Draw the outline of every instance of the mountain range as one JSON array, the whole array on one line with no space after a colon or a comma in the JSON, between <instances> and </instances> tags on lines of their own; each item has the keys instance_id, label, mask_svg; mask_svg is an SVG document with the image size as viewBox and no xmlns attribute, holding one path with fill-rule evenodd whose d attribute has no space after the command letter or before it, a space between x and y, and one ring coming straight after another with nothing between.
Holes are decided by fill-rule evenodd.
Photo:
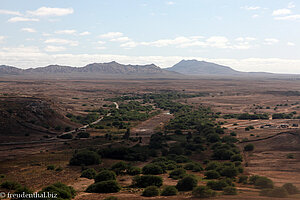
<instances>
[{"instance_id":1,"label":"mountain range","mask_svg":"<svg viewBox=\"0 0 300 200\"><path fill-rule=\"evenodd\" d=\"M120 64L114 61L107 63L97 63L89 64L83 67L76 67L56 65L51 65L44 67L32 68L26 69L22 69L10 66L4 65L0 65L0 76L11 76L11 75L23 77L41 77L39 78L48 77L89 77L93 78L98 77L116 77L120 78L133 77L164 78L171 78L192 76L261 76L272 75L271 73L257 72L243 72L237 71L227 66L220 65L213 63L203 61L191 60L183 60L169 68L165 68L163 69L153 64L145 65L128 65Z\"/></svg>"}]
</instances>

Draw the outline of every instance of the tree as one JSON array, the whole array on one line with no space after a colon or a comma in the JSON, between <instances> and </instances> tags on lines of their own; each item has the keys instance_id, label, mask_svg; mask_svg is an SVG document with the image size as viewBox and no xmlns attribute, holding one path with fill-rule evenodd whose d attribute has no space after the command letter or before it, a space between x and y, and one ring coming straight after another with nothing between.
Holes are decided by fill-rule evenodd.
<instances>
[{"instance_id":1,"label":"tree","mask_svg":"<svg viewBox=\"0 0 300 200\"><path fill-rule=\"evenodd\" d=\"M252 144L248 144L244 147L244 151L253 151L254 149L254 145Z\"/></svg>"},{"instance_id":2,"label":"tree","mask_svg":"<svg viewBox=\"0 0 300 200\"><path fill-rule=\"evenodd\" d=\"M237 189L236 188L231 186L228 186L224 188L224 190L223 194L226 195L237 195Z\"/></svg>"},{"instance_id":3,"label":"tree","mask_svg":"<svg viewBox=\"0 0 300 200\"><path fill-rule=\"evenodd\" d=\"M186 174L186 170L182 168L177 168L179 169L176 169L170 172L169 177L173 179L178 179L183 178Z\"/></svg>"},{"instance_id":4,"label":"tree","mask_svg":"<svg viewBox=\"0 0 300 200\"><path fill-rule=\"evenodd\" d=\"M151 197L158 196L159 194L159 190L157 186L149 186L147 187L146 187L142 194L142 196Z\"/></svg>"},{"instance_id":5,"label":"tree","mask_svg":"<svg viewBox=\"0 0 300 200\"><path fill-rule=\"evenodd\" d=\"M229 178L232 178L238 175L238 171L237 168L229 166L227 166L223 168L220 173L222 176L225 176Z\"/></svg>"},{"instance_id":6,"label":"tree","mask_svg":"<svg viewBox=\"0 0 300 200\"><path fill-rule=\"evenodd\" d=\"M153 185L158 187L162 186L163 182L163 181L162 177L158 176L150 175L146 175L140 176L138 175L134 177L132 183L133 186L138 187L144 188L149 186L153 186Z\"/></svg>"},{"instance_id":7,"label":"tree","mask_svg":"<svg viewBox=\"0 0 300 200\"><path fill-rule=\"evenodd\" d=\"M282 187L286 189L289 194L291 194L291 195L300 193L299 189L291 183L287 183L282 186Z\"/></svg>"},{"instance_id":8,"label":"tree","mask_svg":"<svg viewBox=\"0 0 300 200\"><path fill-rule=\"evenodd\" d=\"M99 164L101 160L100 161L100 156L95 152L87 150L82 150L84 151L75 152L70 160L70 165L76 165L78 166L83 165L90 165Z\"/></svg>"},{"instance_id":9,"label":"tree","mask_svg":"<svg viewBox=\"0 0 300 200\"><path fill-rule=\"evenodd\" d=\"M87 169L83 171L82 170L81 177L82 177L90 179L94 179L96 175L96 173L95 169L91 168Z\"/></svg>"},{"instance_id":10,"label":"tree","mask_svg":"<svg viewBox=\"0 0 300 200\"><path fill-rule=\"evenodd\" d=\"M114 180L110 180L108 181L104 181L95 183L89 186L86 190L86 192L91 193L115 193L120 191L121 189L120 185Z\"/></svg>"},{"instance_id":11,"label":"tree","mask_svg":"<svg viewBox=\"0 0 300 200\"><path fill-rule=\"evenodd\" d=\"M57 199L60 199L65 200L74 198L76 194L76 192L73 187L65 185L65 184L58 182L44 188L39 192L37 192L41 194L45 192L45 193L49 192L50 193L57 194Z\"/></svg>"},{"instance_id":12,"label":"tree","mask_svg":"<svg viewBox=\"0 0 300 200\"><path fill-rule=\"evenodd\" d=\"M146 175L150 175L148 174L154 175L163 174L164 172L164 171L161 166L151 163L152 164L149 164L145 165L142 169L142 173Z\"/></svg>"},{"instance_id":13,"label":"tree","mask_svg":"<svg viewBox=\"0 0 300 200\"><path fill-rule=\"evenodd\" d=\"M161 194L161 196L172 196L177 195L178 191L175 186L166 186L163 190Z\"/></svg>"},{"instance_id":14,"label":"tree","mask_svg":"<svg viewBox=\"0 0 300 200\"><path fill-rule=\"evenodd\" d=\"M198 181L194 176L188 175L189 176L185 176L183 179L179 180L176 186L176 188L180 191L189 191L193 190L193 188L197 186L198 182Z\"/></svg>"},{"instance_id":15,"label":"tree","mask_svg":"<svg viewBox=\"0 0 300 200\"><path fill-rule=\"evenodd\" d=\"M204 173L206 179L216 179L220 177L220 174L215 170L210 170L206 172L205 171L205 175Z\"/></svg>"},{"instance_id":16,"label":"tree","mask_svg":"<svg viewBox=\"0 0 300 200\"><path fill-rule=\"evenodd\" d=\"M95 183L105 181L112 180L116 180L116 174L112 171L108 170L104 170L100 172L96 175L95 179Z\"/></svg>"},{"instance_id":17,"label":"tree","mask_svg":"<svg viewBox=\"0 0 300 200\"><path fill-rule=\"evenodd\" d=\"M193 195L193 197L198 198L208 198L216 196L216 192L205 186L199 186L194 188L192 193Z\"/></svg>"}]
</instances>

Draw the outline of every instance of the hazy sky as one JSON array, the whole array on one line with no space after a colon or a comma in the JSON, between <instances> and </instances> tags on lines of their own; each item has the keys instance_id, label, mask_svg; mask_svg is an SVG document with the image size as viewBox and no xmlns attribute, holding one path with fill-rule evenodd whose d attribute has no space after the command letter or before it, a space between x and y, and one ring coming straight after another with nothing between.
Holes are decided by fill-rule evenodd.
<instances>
[{"instance_id":1,"label":"hazy sky","mask_svg":"<svg viewBox=\"0 0 300 200\"><path fill-rule=\"evenodd\" d=\"M169 1L157 0L5 0L0 0L0 63L25 68L57 64L77 66L83 66L92 62L108 62L114 60L121 63L130 64L140 64L153 63L161 67L169 67L183 59L194 59L210 61L230 66L235 69L243 71L261 71L291 73L300 73L300 0L289 1L259 0L175 0Z\"/></svg>"}]
</instances>

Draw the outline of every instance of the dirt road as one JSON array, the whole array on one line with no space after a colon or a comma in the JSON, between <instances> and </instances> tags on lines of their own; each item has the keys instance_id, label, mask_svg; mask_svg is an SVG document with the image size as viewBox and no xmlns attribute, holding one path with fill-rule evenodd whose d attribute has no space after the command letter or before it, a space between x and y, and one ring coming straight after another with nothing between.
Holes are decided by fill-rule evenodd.
<instances>
[{"instance_id":1,"label":"dirt road","mask_svg":"<svg viewBox=\"0 0 300 200\"><path fill-rule=\"evenodd\" d=\"M148 144L151 136L153 134L156 132L156 129L162 128L169 120L173 118L173 115L168 112L170 111L162 111L161 113L143 122L131 130L131 135L134 136L142 137L142 144Z\"/></svg>"}]
</instances>

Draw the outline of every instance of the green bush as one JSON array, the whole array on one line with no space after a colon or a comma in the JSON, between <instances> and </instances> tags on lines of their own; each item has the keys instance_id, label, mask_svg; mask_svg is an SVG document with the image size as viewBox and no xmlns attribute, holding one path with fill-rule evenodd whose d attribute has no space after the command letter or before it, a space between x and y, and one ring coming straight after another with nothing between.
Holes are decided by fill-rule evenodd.
<instances>
[{"instance_id":1,"label":"green bush","mask_svg":"<svg viewBox=\"0 0 300 200\"><path fill-rule=\"evenodd\" d=\"M179 169L176 169L170 172L169 177L173 179L178 179L183 178L186 174L186 170L182 168L177 168Z\"/></svg>"},{"instance_id":2,"label":"green bush","mask_svg":"<svg viewBox=\"0 0 300 200\"><path fill-rule=\"evenodd\" d=\"M220 180L218 181L208 181L207 183L207 187L208 187L214 190L220 190L220 191L224 189L226 187L230 185L224 180Z\"/></svg>"},{"instance_id":3,"label":"green bush","mask_svg":"<svg viewBox=\"0 0 300 200\"><path fill-rule=\"evenodd\" d=\"M198 198L208 198L216 196L216 192L212 190L205 186L199 186L194 188L192 193L193 197Z\"/></svg>"},{"instance_id":4,"label":"green bush","mask_svg":"<svg viewBox=\"0 0 300 200\"><path fill-rule=\"evenodd\" d=\"M254 149L254 145L252 144L246 144L248 145L244 146L244 151L253 151Z\"/></svg>"},{"instance_id":5,"label":"green bush","mask_svg":"<svg viewBox=\"0 0 300 200\"><path fill-rule=\"evenodd\" d=\"M145 188L142 194L142 196L151 197L158 196L159 194L159 190L157 186L149 186Z\"/></svg>"},{"instance_id":6,"label":"green bush","mask_svg":"<svg viewBox=\"0 0 300 200\"><path fill-rule=\"evenodd\" d=\"M229 178L232 178L238 175L239 172L238 172L237 168L229 166L227 166L223 168L220 173L221 175Z\"/></svg>"},{"instance_id":7,"label":"green bush","mask_svg":"<svg viewBox=\"0 0 300 200\"><path fill-rule=\"evenodd\" d=\"M47 170L54 170L55 169L55 165L48 165L47 168Z\"/></svg>"},{"instance_id":8,"label":"green bush","mask_svg":"<svg viewBox=\"0 0 300 200\"><path fill-rule=\"evenodd\" d=\"M81 177L82 177L90 179L94 179L97 173L96 173L95 169L91 168L87 169L83 171L82 170Z\"/></svg>"},{"instance_id":9,"label":"green bush","mask_svg":"<svg viewBox=\"0 0 300 200\"><path fill-rule=\"evenodd\" d=\"M273 188L274 186L273 181L266 177L261 177L261 176L257 178L254 183L254 186L257 188L263 189L268 188Z\"/></svg>"},{"instance_id":10,"label":"green bush","mask_svg":"<svg viewBox=\"0 0 300 200\"><path fill-rule=\"evenodd\" d=\"M121 161L119 162L118 162L114 164L111 166L111 170L113 170L117 175L126 174L126 170L127 171L129 167L128 164L122 161Z\"/></svg>"},{"instance_id":11,"label":"green bush","mask_svg":"<svg viewBox=\"0 0 300 200\"><path fill-rule=\"evenodd\" d=\"M220 167L221 167L222 164L220 162L214 161L210 161L207 165L205 169L208 171L209 170L214 170Z\"/></svg>"},{"instance_id":12,"label":"green bush","mask_svg":"<svg viewBox=\"0 0 300 200\"><path fill-rule=\"evenodd\" d=\"M277 187L273 189L268 188L270 189L263 189L260 193L261 196L274 197L280 198L284 198L288 197L288 192L285 188L281 187Z\"/></svg>"},{"instance_id":13,"label":"green bush","mask_svg":"<svg viewBox=\"0 0 300 200\"><path fill-rule=\"evenodd\" d=\"M249 184L254 184L256 181L260 176L256 175L253 175L249 177Z\"/></svg>"},{"instance_id":14,"label":"green bush","mask_svg":"<svg viewBox=\"0 0 300 200\"><path fill-rule=\"evenodd\" d=\"M237 195L237 189L236 188L231 186L228 186L224 188L223 194L226 195Z\"/></svg>"},{"instance_id":15,"label":"green bush","mask_svg":"<svg viewBox=\"0 0 300 200\"><path fill-rule=\"evenodd\" d=\"M177 195L178 191L175 186L166 186L163 190L161 194L161 196L172 196Z\"/></svg>"},{"instance_id":16,"label":"green bush","mask_svg":"<svg viewBox=\"0 0 300 200\"><path fill-rule=\"evenodd\" d=\"M107 180L109 181L104 181L95 183L89 186L86 190L86 192L91 193L115 193L120 191L121 190L121 186L119 185L117 181L113 180Z\"/></svg>"},{"instance_id":17,"label":"green bush","mask_svg":"<svg viewBox=\"0 0 300 200\"><path fill-rule=\"evenodd\" d=\"M235 154L229 159L233 162L238 161L242 162L243 160L243 159L242 155L238 154Z\"/></svg>"},{"instance_id":18,"label":"green bush","mask_svg":"<svg viewBox=\"0 0 300 200\"><path fill-rule=\"evenodd\" d=\"M2 187L0 188L11 190L15 190L20 187L22 186L18 183L13 181L7 181L3 182L0 186Z\"/></svg>"},{"instance_id":19,"label":"green bush","mask_svg":"<svg viewBox=\"0 0 300 200\"><path fill-rule=\"evenodd\" d=\"M193 190L193 188L197 186L198 182L198 181L194 176L188 175L189 176L185 176L183 179L179 180L176 186L176 188L180 191L189 191Z\"/></svg>"},{"instance_id":20,"label":"green bush","mask_svg":"<svg viewBox=\"0 0 300 200\"><path fill-rule=\"evenodd\" d=\"M138 175L133 178L133 180L132 185L136 187L139 187L144 188L150 186L155 186L159 187L162 186L163 182L163 181L162 177L158 176L151 175L147 175L139 176Z\"/></svg>"},{"instance_id":21,"label":"green bush","mask_svg":"<svg viewBox=\"0 0 300 200\"><path fill-rule=\"evenodd\" d=\"M79 138L89 138L90 136L91 135L87 132L79 132L76 137Z\"/></svg>"},{"instance_id":22,"label":"green bush","mask_svg":"<svg viewBox=\"0 0 300 200\"><path fill-rule=\"evenodd\" d=\"M84 165L90 165L99 164L101 160L100 161L100 156L95 152L87 150L82 150L84 151L75 152L70 160L70 165L75 165L79 166Z\"/></svg>"},{"instance_id":23,"label":"green bush","mask_svg":"<svg viewBox=\"0 0 300 200\"><path fill-rule=\"evenodd\" d=\"M113 171L107 170L102 170L102 171L98 173L95 177L95 183L99 182L112 180L116 180L116 175Z\"/></svg>"},{"instance_id":24,"label":"green bush","mask_svg":"<svg viewBox=\"0 0 300 200\"><path fill-rule=\"evenodd\" d=\"M205 179L216 179L220 177L220 174L215 170L210 170L208 171L207 171L204 173L205 177Z\"/></svg>"},{"instance_id":25,"label":"green bush","mask_svg":"<svg viewBox=\"0 0 300 200\"><path fill-rule=\"evenodd\" d=\"M248 180L248 176L244 175L243 175L239 176L238 184L239 183L247 184Z\"/></svg>"},{"instance_id":26,"label":"green bush","mask_svg":"<svg viewBox=\"0 0 300 200\"><path fill-rule=\"evenodd\" d=\"M142 169L142 173L146 175L154 175L163 174L164 172L164 171L161 166L151 163L152 164L149 164L145 165Z\"/></svg>"},{"instance_id":27,"label":"green bush","mask_svg":"<svg viewBox=\"0 0 300 200\"><path fill-rule=\"evenodd\" d=\"M45 192L48 193L46 192L57 194L57 199L66 200L67 200L71 199L75 197L76 192L73 187L65 185L65 184L58 182L44 188L39 192L41 194Z\"/></svg>"},{"instance_id":28,"label":"green bush","mask_svg":"<svg viewBox=\"0 0 300 200\"><path fill-rule=\"evenodd\" d=\"M131 168L130 166L128 170L127 171L128 175L137 175L141 174L142 171L141 168L133 166Z\"/></svg>"},{"instance_id":29,"label":"green bush","mask_svg":"<svg viewBox=\"0 0 300 200\"><path fill-rule=\"evenodd\" d=\"M282 187L286 189L288 193L292 195L292 194L296 194L300 193L299 189L291 183L287 183L282 186Z\"/></svg>"},{"instance_id":30,"label":"green bush","mask_svg":"<svg viewBox=\"0 0 300 200\"><path fill-rule=\"evenodd\" d=\"M184 165L184 169L189 170L193 170L191 171L195 172L203 171L203 169L200 163L193 162L189 162L191 163L188 163Z\"/></svg>"}]
</instances>

